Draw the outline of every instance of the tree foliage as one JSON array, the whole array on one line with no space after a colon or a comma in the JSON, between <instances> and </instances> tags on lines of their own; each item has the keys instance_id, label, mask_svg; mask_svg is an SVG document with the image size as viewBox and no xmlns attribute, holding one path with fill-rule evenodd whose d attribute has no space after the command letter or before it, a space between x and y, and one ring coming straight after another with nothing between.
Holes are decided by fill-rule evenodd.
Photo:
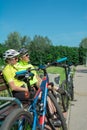
<instances>
[{"instance_id":1,"label":"tree foliage","mask_svg":"<svg viewBox=\"0 0 87 130\"><path fill-rule=\"evenodd\" d=\"M41 64L45 63L47 61L47 57L46 57L48 53L49 56L50 50L51 42L46 36L45 38L41 36L38 36L36 35L33 40L29 45L29 50L31 57L32 62L35 63L36 61L36 64L40 63Z\"/></svg>"},{"instance_id":2,"label":"tree foliage","mask_svg":"<svg viewBox=\"0 0 87 130\"><path fill-rule=\"evenodd\" d=\"M81 63L84 64L85 63L87 67L87 38L86 38L82 39L82 40L80 44L79 51L79 58Z\"/></svg>"},{"instance_id":3,"label":"tree foliage","mask_svg":"<svg viewBox=\"0 0 87 130\"><path fill-rule=\"evenodd\" d=\"M10 33L8 36L7 40L5 42L5 47L9 49L12 48L10 49L14 49L18 50L19 48L28 46L28 45L31 41L31 39L29 37L25 36L22 37L18 32L12 32L14 33Z\"/></svg>"},{"instance_id":4,"label":"tree foliage","mask_svg":"<svg viewBox=\"0 0 87 130\"><path fill-rule=\"evenodd\" d=\"M83 50L84 49L83 46L87 48L87 38L83 39L81 42L79 47L75 47L61 46L54 46L51 41L48 37L44 37L39 35L35 35L31 41L31 38L25 35L26 36L21 36L18 32L14 32L9 34L6 41L2 44L0 44L0 57L2 57L3 52L5 52L5 50L9 49L13 49L18 50L23 47L27 48L29 52L30 57L32 64L43 64L54 61L63 57L67 57L68 58L68 62L72 62L74 64L83 64L83 59L85 58L83 58L85 54ZM0 58L0 63L1 65L1 60L2 58Z\"/></svg>"},{"instance_id":5,"label":"tree foliage","mask_svg":"<svg viewBox=\"0 0 87 130\"><path fill-rule=\"evenodd\" d=\"M9 33L8 38L5 42L5 46L9 49L9 48L14 49L20 48L21 44L20 39L21 38L19 33L15 32L14 32L10 34Z\"/></svg>"},{"instance_id":6,"label":"tree foliage","mask_svg":"<svg viewBox=\"0 0 87 130\"><path fill-rule=\"evenodd\" d=\"M86 38L82 39L82 40L80 44L80 48L81 46L82 48L87 49L87 38Z\"/></svg>"}]
</instances>

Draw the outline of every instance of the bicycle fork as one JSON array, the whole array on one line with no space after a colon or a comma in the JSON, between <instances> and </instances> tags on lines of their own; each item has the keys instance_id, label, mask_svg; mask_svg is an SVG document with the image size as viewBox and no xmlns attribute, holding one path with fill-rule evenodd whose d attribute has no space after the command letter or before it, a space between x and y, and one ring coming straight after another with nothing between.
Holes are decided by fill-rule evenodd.
<instances>
[{"instance_id":1,"label":"bicycle fork","mask_svg":"<svg viewBox=\"0 0 87 130\"><path fill-rule=\"evenodd\" d=\"M40 108L40 112L39 123L41 127L41 130L44 130L46 117L46 109L47 99L48 89L48 85L46 81L46 78L43 83L42 89L43 89L43 92L41 98ZM44 89L43 87L44 85L45 87Z\"/></svg>"}]
</instances>

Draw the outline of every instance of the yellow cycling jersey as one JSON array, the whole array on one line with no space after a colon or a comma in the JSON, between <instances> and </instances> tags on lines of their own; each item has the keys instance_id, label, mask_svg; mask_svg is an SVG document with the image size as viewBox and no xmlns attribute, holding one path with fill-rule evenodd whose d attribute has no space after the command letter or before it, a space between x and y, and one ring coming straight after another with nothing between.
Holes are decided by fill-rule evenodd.
<instances>
[{"instance_id":1,"label":"yellow cycling jersey","mask_svg":"<svg viewBox=\"0 0 87 130\"><path fill-rule=\"evenodd\" d=\"M25 82L21 81L16 78L15 79L15 74L17 71L12 65L8 64L4 67L4 68L2 72L5 79L7 83L12 82L10 81L14 81L15 85L15 86L22 87L20 86L25 85L26 86Z\"/></svg>"},{"instance_id":2,"label":"yellow cycling jersey","mask_svg":"<svg viewBox=\"0 0 87 130\"><path fill-rule=\"evenodd\" d=\"M19 61L18 63L13 66L19 71L23 70L27 70L29 68L34 69L34 66L25 62ZM35 70L34 70L31 72L35 74L34 75L33 79L30 80L30 85L32 85L36 83L37 83L38 80L37 80L36 76L37 74Z\"/></svg>"}]
</instances>

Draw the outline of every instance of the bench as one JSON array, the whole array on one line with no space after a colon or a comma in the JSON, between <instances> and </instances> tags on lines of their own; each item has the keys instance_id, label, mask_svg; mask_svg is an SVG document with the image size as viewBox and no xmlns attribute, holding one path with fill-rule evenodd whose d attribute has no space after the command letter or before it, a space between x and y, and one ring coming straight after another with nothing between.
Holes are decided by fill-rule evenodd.
<instances>
[{"instance_id":1,"label":"bench","mask_svg":"<svg viewBox=\"0 0 87 130\"><path fill-rule=\"evenodd\" d=\"M3 94L4 92L6 92L8 96L12 97L12 94L7 83L6 82L2 74L2 71L0 70L0 96L6 96L5 94ZM2 92L3 92L3 93Z\"/></svg>"},{"instance_id":2,"label":"bench","mask_svg":"<svg viewBox=\"0 0 87 130\"><path fill-rule=\"evenodd\" d=\"M12 113L10 112L14 110L12 109L19 108L24 108L22 104L17 98L9 97L0 97L0 101L4 101L5 102L1 104L0 107L0 124L1 126L3 122L8 115L10 113Z\"/></svg>"},{"instance_id":3,"label":"bench","mask_svg":"<svg viewBox=\"0 0 87 130\"><path fill-rule=\"evenodd\" d=\"M2 72L0 69L0 125L1 125L10 112L14 109L19 107L20 108L26 108L28 105L28 103L23 103L22 105L22 102L18 100L18 99L13 97L9 87L4 78L2 74Z\"/></svg>"}]
</instances>

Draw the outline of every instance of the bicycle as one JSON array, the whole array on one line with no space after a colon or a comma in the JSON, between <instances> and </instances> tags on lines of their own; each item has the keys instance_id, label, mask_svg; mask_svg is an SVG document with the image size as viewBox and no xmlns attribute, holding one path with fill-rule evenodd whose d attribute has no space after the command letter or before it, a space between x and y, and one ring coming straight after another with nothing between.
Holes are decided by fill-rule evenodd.
<instances>
[{"instance_id":1,"label":"bicycle","mask_svg":"<svg viewBox=\"0 0 87 130\"><path fill-rule=\"evenodd\" d=\"M61 67L64 68L65 74L65 81L64 79L60 85L59 83L59 87L60 89L59 90L61 91L57 92L53 91L53 94L56 99L58 98L59 99L58 102L60 105L64 113L65 112L68 110L69 104L70 99L71 101L74 100L74 91L73 78L73 74L72 74L70 66L72 65L64 63L63 63L61 64L56 64L57 67ZM63 61L67 61L67 57L66 56L63 60ZM58 80L57 82L59 82Z\"/></svg>"},{"instance_id":2,"label":"bicycle","mask_svg":"<svg viewBox=\"0 0 87 130\"><path fill-rule=\"evenodd\" d=\"M36 92L36 93L33 99L30 100L30 104L26 112L22 109L17 109L12 112L6 119L3 123L1 128L7 130L13 130L15 129L15 125L17 125L17 126L16 130L24 130L24 129L27 130L27 128L25 129L24 126L25 126L24 123L27 123L29 130L57 130L55 129L62 130L67 130L66 120L65 119L59 105L52 94L49 90L48 87L50 83L49 82L48 74L47 73L46 68L56 63L57 62L53 62L48 65L44 66L38 66L40 67L34 70L42 70L44 73L44 77L43 77L41 85ZM32 75L31 70L27 71L24 71L18 72L18 75L24 75L24 77L28 83L29 90L30 90L29 81L29 77L33 76ZM30 114L31 112L31 116ZM32 119L33 117L33 121Z\"/></svg>"},{"instance_id":3,"label":"bicycle","mask_svg":"<svg viewBox=\"0 0 87 130\"><path fill-rule=\"evenodd\" d=\"M72 102L74 99L74 88L73 79L73 75L71 69L71 64L66 64L68 65L63 65L64 69L65 69L66 79L64 82L65 85L66 83L66 90L68 91L70 99Z\"/></svg>"},{"instance_id":4,"label":"bicycle","mask_svg":"<svg viewBox=\"0 0 87 130\"><path fill-rule=\"evenodd\" d=\"M63 108L65 112L68 110L70 99L71 101L74 100L74 89L73 80L73 76L71 72L70 64L62 64L61 67L63 67L65 71L65 79L63 82L62 80L61 87L64 91L65 89L65 94L61 94L62 104Z\"/></svg>"},{"instance_id":5,"label":"bicycle","mask_svg":"<svg viewBox=\"0 0 87 130\"><path fill-rule=\"evenodd\" d=\"M67 87L65 86L66 84L65 84L65 81L67 82L66 80L62 81L62 83L60 83L60 78L56 78L54 80L56 84L58 84L59 88L58 91L52 91L53 94L54 96L57 100L59 105L60 104L60 106L63 112L67 112L69 106L69 93L65 87ZM61 62L61 59L57 61L59 61L59 63L55 64L56 67L61 67L64 68L64 66L66 66L66 63L62 63L67 61L67 57L66 57L62 59L62 62ZM67 77L66 77L66 71L65 71L65 79L67 79ZM60 64L59 63L60 63Z\"/></svg>"},{"instance_id":6,"label":"bicycle","mask_svg":"<svg viewBox=\"0 0 87 130\"><path fill-rule=\"evenodd\" d=\"M70 98L69 93L66 88L65 86L66 84L65 85L65 80L61 82L63 83L60 83L60 75L59 78L57 73L57 77L54 77L55 73L54 76L53 74L49 74L48 74L50 77L50 81L54 82L52 83L52 87L57 86L58 86L58 90L57 91L53 89L51 90L49 91L51 91L53 96L54 96L61 108L62 112L67 112L69 105L69 100ZM67 57L65 57L63 58L58 60L58 61L59 62L52 66L58 67L60 67L64 68L67 64L66 65ZM67 79L66 73L68 72L65 70L65 79ZM42 79L43 76L44 75L40 75ZM52 76L53 75L54 78L53 80Z\"/></svg>"}]
</instances>

